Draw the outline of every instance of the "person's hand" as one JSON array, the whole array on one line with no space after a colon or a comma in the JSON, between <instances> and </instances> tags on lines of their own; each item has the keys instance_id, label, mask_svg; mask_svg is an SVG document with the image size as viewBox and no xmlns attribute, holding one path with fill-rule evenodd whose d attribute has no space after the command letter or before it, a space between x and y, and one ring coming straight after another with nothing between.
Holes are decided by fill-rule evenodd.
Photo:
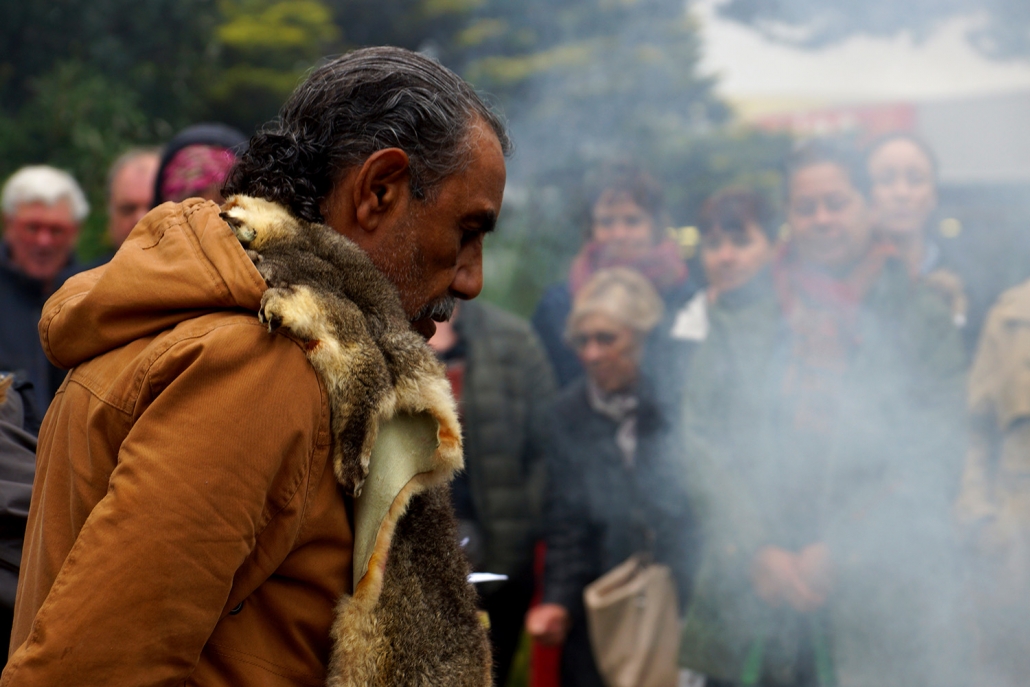
<instances>
[{"instance_id":1,"label":"person's hand","mask_svg":"<svg viewBox=\"0 0 1030 687\"><path fill-rule=\"evenodd\" d=\"M569 629L571 620L566 608L558 604L543 604L530 609L526 617L526 630L534 640L546 646L560 645L564 641Z\"/></svg>"},{"instance_id":2,"label":"person's hand","mask_svg":"<svg viewBox=\"0 0 1030 687\"><path fill-rule=\"evenodd\" d=\"M811 590L825 599L832 592L833 585L834 571L829 549L824 543L817 543L808 546L798 554L798 570L803 580Z\"/></svg>"},{"instance_id":3,"label":"person's hand","mask_svg":"<svg viewBox=\"0 0 1030 687\"><path fill-rule=\"evenodd\" d=\"M818 593L812 589L802 576L799 555L777 547L767 546L758 551L752 563L752 581L756 594L769 605L777 607L785 602L799 612L806 613L816 610L825 602L825 595Z\"/></svg>"}]
</instances>

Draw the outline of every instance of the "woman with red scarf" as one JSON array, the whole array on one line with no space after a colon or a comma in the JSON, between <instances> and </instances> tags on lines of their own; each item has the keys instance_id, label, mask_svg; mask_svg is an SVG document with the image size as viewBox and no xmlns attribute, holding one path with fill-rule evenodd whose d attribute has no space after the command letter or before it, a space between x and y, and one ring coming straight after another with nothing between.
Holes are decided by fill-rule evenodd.
<instances>
[{"instance_id":1,"label":"woman with red scarf","mask_svg":"<svg viewBox=\"0 0 1030 687\"><path fill-rule=\"evenodd\" d=\"M758 685L765 687L951 687L964 684L966 641L961 635L955 556L950 538L949 508L962 457L964 355L947 304L912 275L891 246L877 242L864 167L848 151L816 142L797 151L788 165L788 218L792 236L773 264L773 287L739 308L717 302L710 315L710 332L691 362L684 408L687 483L705 542L681 644L681 666L708 678L707 687Z\"/></svg>"},{"instance_id":2,"label":"woman with red scarf","mask_svg":"<svg viewBox=\"0 0 1030 687\"><path fill-rule=\"evenodd\" d=\"M563 387L583 375L583 369L577 357L564 340L565 325L575 296L597 271L617 267L629 267L646 276L664 300L667 312L675 312L688 300L695 290L675 241L665 235L666 219L662 190L653 177L634 163L622 162L603 166L586 179L586 197L589 221L587 241L573 261L567 282L554 285L545 292L531 320L545 346L554 369L559 386ZM666 334L660 325L658 336Z\"/></svg>"}]
</instances>

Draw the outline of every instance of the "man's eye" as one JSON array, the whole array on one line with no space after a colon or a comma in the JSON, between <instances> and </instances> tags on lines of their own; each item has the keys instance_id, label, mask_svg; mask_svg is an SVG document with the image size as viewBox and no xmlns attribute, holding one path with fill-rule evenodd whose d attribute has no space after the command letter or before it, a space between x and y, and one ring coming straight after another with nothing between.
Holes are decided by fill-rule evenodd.
<instances>
[{"instance_id":1,"label":"man's eye","mask_svg":"<svg viewBox=\"0 0 1030 687\"><path fill-rule=\"evenodd\" d=\"M816 210L816 203L809 201L795 202L794 211L798 215L807 217L813 215Z\"/></svg>"},{"instance_id":2,"label":"man's eye","mask_svg":"<svg viewBox=\"0 0 1030 687\"><path fill-rule=\"evenodd\" d=\"M879 173L874 179L874 181L877 185L886 186L890 186L895 183L896 175L893 169Z\"/></svg>"},{"instance_id":3,"label":"man's eye","mask_svg":"<svg viewBox=\"0 0 1030 687\"><path fill-rule=\"evenodd\" d=\"M706 238L708 237L702 239L702 248L707 251L717 251L721 246L722 240L719 238Z\"/></svg>"},{"instance_id":4,"label":"man's eye","mask_svg":"<svg viewBox=\"0 0 1030 687\"><path fill-rule=\"evenodd\" d=\"M848 199L844 197L829 197L826 201L826 208L832 212L838 212L846 208L848 204Z\"/></svg>"}]
</instances>

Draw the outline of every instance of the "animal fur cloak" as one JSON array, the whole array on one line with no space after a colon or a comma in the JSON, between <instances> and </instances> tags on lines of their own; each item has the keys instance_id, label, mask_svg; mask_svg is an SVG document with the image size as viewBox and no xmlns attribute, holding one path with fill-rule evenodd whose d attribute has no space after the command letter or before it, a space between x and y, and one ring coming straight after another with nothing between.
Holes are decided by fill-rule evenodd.
<instances>
[{"instance_id":1,"label":"animal fur cloak","mask_svg":"<svg viewBox=\"0 0 1030 687\"><path fill-rule=\"evenodd\" d=\"M477 614L474 589L467 583L468 565L458 543L447 483L463 465L461 433L449 384L433 352L410 326L395 289L357 246L328 227L299 220L281 206L259 199L237 195L226 202L222 212L268 285L258 317L273 331L283 326L306 343L307 355L329 394L335 475L345 491L355 497L355 593L340 600L332 635L333 645L327 683L329 687L484 686L492 684L489 642Z\"/></svg>"}]
</instances>

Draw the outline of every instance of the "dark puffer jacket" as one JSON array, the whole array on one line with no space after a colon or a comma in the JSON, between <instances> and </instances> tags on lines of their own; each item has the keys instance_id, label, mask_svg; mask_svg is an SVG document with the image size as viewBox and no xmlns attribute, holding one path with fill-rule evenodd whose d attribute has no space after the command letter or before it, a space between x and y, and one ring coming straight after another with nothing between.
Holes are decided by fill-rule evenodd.
<instances>
[{"instance_id":1,"label":"dark puffer jacket","mask_svg":"<svg viewBox=\"0 0 1030 687\"><path fill-rule=\"evenodd\" d=\"M558 603L570 611L573 623L562 655L563 686L600 685L586 633L582 599L584 587L634 554L648 548L647 529L655 536L651 550L656 561L672 567L682 607L690 594L695 544L693 521L680 468L665 444L670 438L670 424L654 400L651 387L642 384L637 415L637 448L634 466L627 468L616 442L617 423L595 412L588 403L586 379L580 379L560 393L550 413L547 437L548 486L545 510L547 526L547 555L543 596L544 603Z\"/></svg>"},{"instance_id":2,"label":"dark puffer jacket","mask_svg":"<svg viewBox=\"0 0 1030 687\"><path fill-rule=\"evenodd\" d=\"M535 527L539 519L543 487L543 468L539 443L543 416L552 399L555 383L544 350L528 323L489 304L475 301L462 304L455 326L468 351L463 393L466 468L473 506L483 539L483 569L495 573L515 575L530 564Z\"/></svg>"}]
</instances>

